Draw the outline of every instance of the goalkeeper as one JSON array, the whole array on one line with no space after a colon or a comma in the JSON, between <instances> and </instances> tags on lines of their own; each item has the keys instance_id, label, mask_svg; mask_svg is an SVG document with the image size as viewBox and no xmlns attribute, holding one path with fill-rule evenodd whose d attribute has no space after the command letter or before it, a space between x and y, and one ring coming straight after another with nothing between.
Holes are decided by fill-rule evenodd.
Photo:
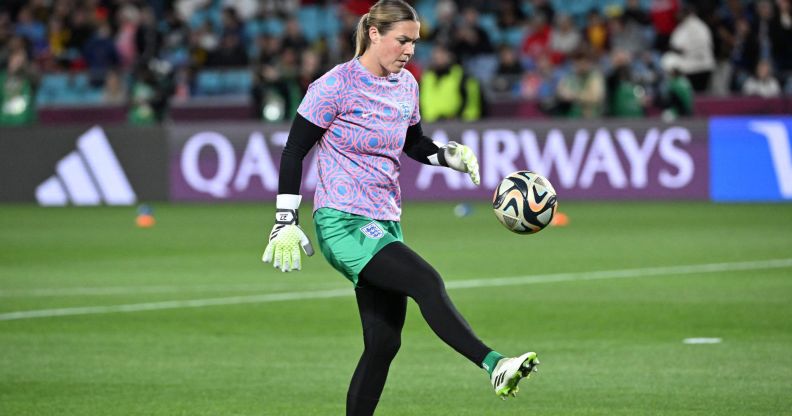
<instances>
[{"instance_id":1,"label":"goalkeeper","mask_svg":"<svg viewBox=\"0 0 792 416\"><path fill-rule=\"evenodd\" d=\"M414 52L419 35L418 16L413 8L401 0L380 0L360 19L357 30L355 58L330 70L310 86L295 116L281 160L275 223L262 259L282 271L300 270L300 245L309 256L313 254L312 244L299 226L298 210L301 200L302 161L312 147L317 146L318 180L314 198L314 220L319 248L330 264L353 283L363 328L364 350L353 376L347 395L347 415L373 415L384 386L390 364L398 351L405 318L407 297L414 299L428 325L448 345L486 371L497 394L502 397L516 394L518 380L529 375L538 363L535 353L527 353L515 358L506 358L485 345L477 337L449 299L440 275L426 261L404 244L400 225L401 201L398 179L401 152L422 163L448 167L468 174L475 185L479 184L478 162L469 147L452 142L440 146L423 135L420 121L418 87L415 77L403 68Z\"/></svg>"}]
</instances>

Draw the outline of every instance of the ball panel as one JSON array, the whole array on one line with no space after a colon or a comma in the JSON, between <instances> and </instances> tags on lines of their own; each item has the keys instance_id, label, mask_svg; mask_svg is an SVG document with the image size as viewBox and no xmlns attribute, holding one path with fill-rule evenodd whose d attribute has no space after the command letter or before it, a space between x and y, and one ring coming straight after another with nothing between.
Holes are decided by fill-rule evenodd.
<instances>
[{"instance_id":1,"label":"ball panel","mask_svg":"<svg viewBox=\"0 0 792 416\"><path fill-rule=\"evenodd\" d=\"M534 172L528 171L519 171L506 176L497 187L493 196L493 210L497 219L508 229L519 234L530 234L538 232L547 226L552 220L556 209L557 199L555 190L550 182L544 177Z\"/></svg>"}]
</instances>

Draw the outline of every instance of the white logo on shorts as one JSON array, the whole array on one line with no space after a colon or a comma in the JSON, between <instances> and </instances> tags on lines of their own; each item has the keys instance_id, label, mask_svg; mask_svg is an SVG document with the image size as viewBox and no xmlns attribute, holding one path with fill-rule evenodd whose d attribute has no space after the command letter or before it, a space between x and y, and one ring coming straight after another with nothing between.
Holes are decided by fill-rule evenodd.
<instances>
[{"instance_id":1,"label":"white logo on shorts","mask_svg":"<svg viewBox=\"0 0 792 416\"><path fill-rule=\"evenodd\" d=\"M385 232L382 229L376 222L372 221L372 222L360 228L361 232L369 238L374 239L379 239L385 236Z\"/></svg>"}]
</instances>

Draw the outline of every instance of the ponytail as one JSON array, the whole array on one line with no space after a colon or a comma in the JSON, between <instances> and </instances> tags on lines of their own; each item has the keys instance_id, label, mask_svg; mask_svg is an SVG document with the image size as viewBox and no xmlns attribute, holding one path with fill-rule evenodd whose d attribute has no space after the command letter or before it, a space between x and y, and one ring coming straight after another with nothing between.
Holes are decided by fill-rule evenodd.
<instances>
[{"instance_id":1,"label":"ponytail","mask_svg":"<svg viewBox=\"0 0 792 416\"><path fill-rule=\"evenodd\" d=\"M368 27L369 29L368 21L370 13L365 13L360 19L357 25L356 33L355 38L355 57L359 57L365 52L369 45L370 39L368 35Z\"/></svg>"}]
</instances>

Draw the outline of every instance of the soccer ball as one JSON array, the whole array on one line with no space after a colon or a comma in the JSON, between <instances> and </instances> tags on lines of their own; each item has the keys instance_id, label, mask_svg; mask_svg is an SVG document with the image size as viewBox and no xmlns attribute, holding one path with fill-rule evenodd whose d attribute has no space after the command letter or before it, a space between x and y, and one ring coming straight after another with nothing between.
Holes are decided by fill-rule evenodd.
<instances>
[{"instance_id":1,"label":"soccer ball","mask_svg":"<svg viewBox=\"0 0 792 416\"><path fill-rule=\"evenodd\" d=\"M528 171L517 171L505 177L495 191L493 198L493 210L499 222L511 231L520 234L533 234L545 228L552 220L557 208L557 198L555 189L546 178L534 172Z\"/></svg>"}]
</instances>

